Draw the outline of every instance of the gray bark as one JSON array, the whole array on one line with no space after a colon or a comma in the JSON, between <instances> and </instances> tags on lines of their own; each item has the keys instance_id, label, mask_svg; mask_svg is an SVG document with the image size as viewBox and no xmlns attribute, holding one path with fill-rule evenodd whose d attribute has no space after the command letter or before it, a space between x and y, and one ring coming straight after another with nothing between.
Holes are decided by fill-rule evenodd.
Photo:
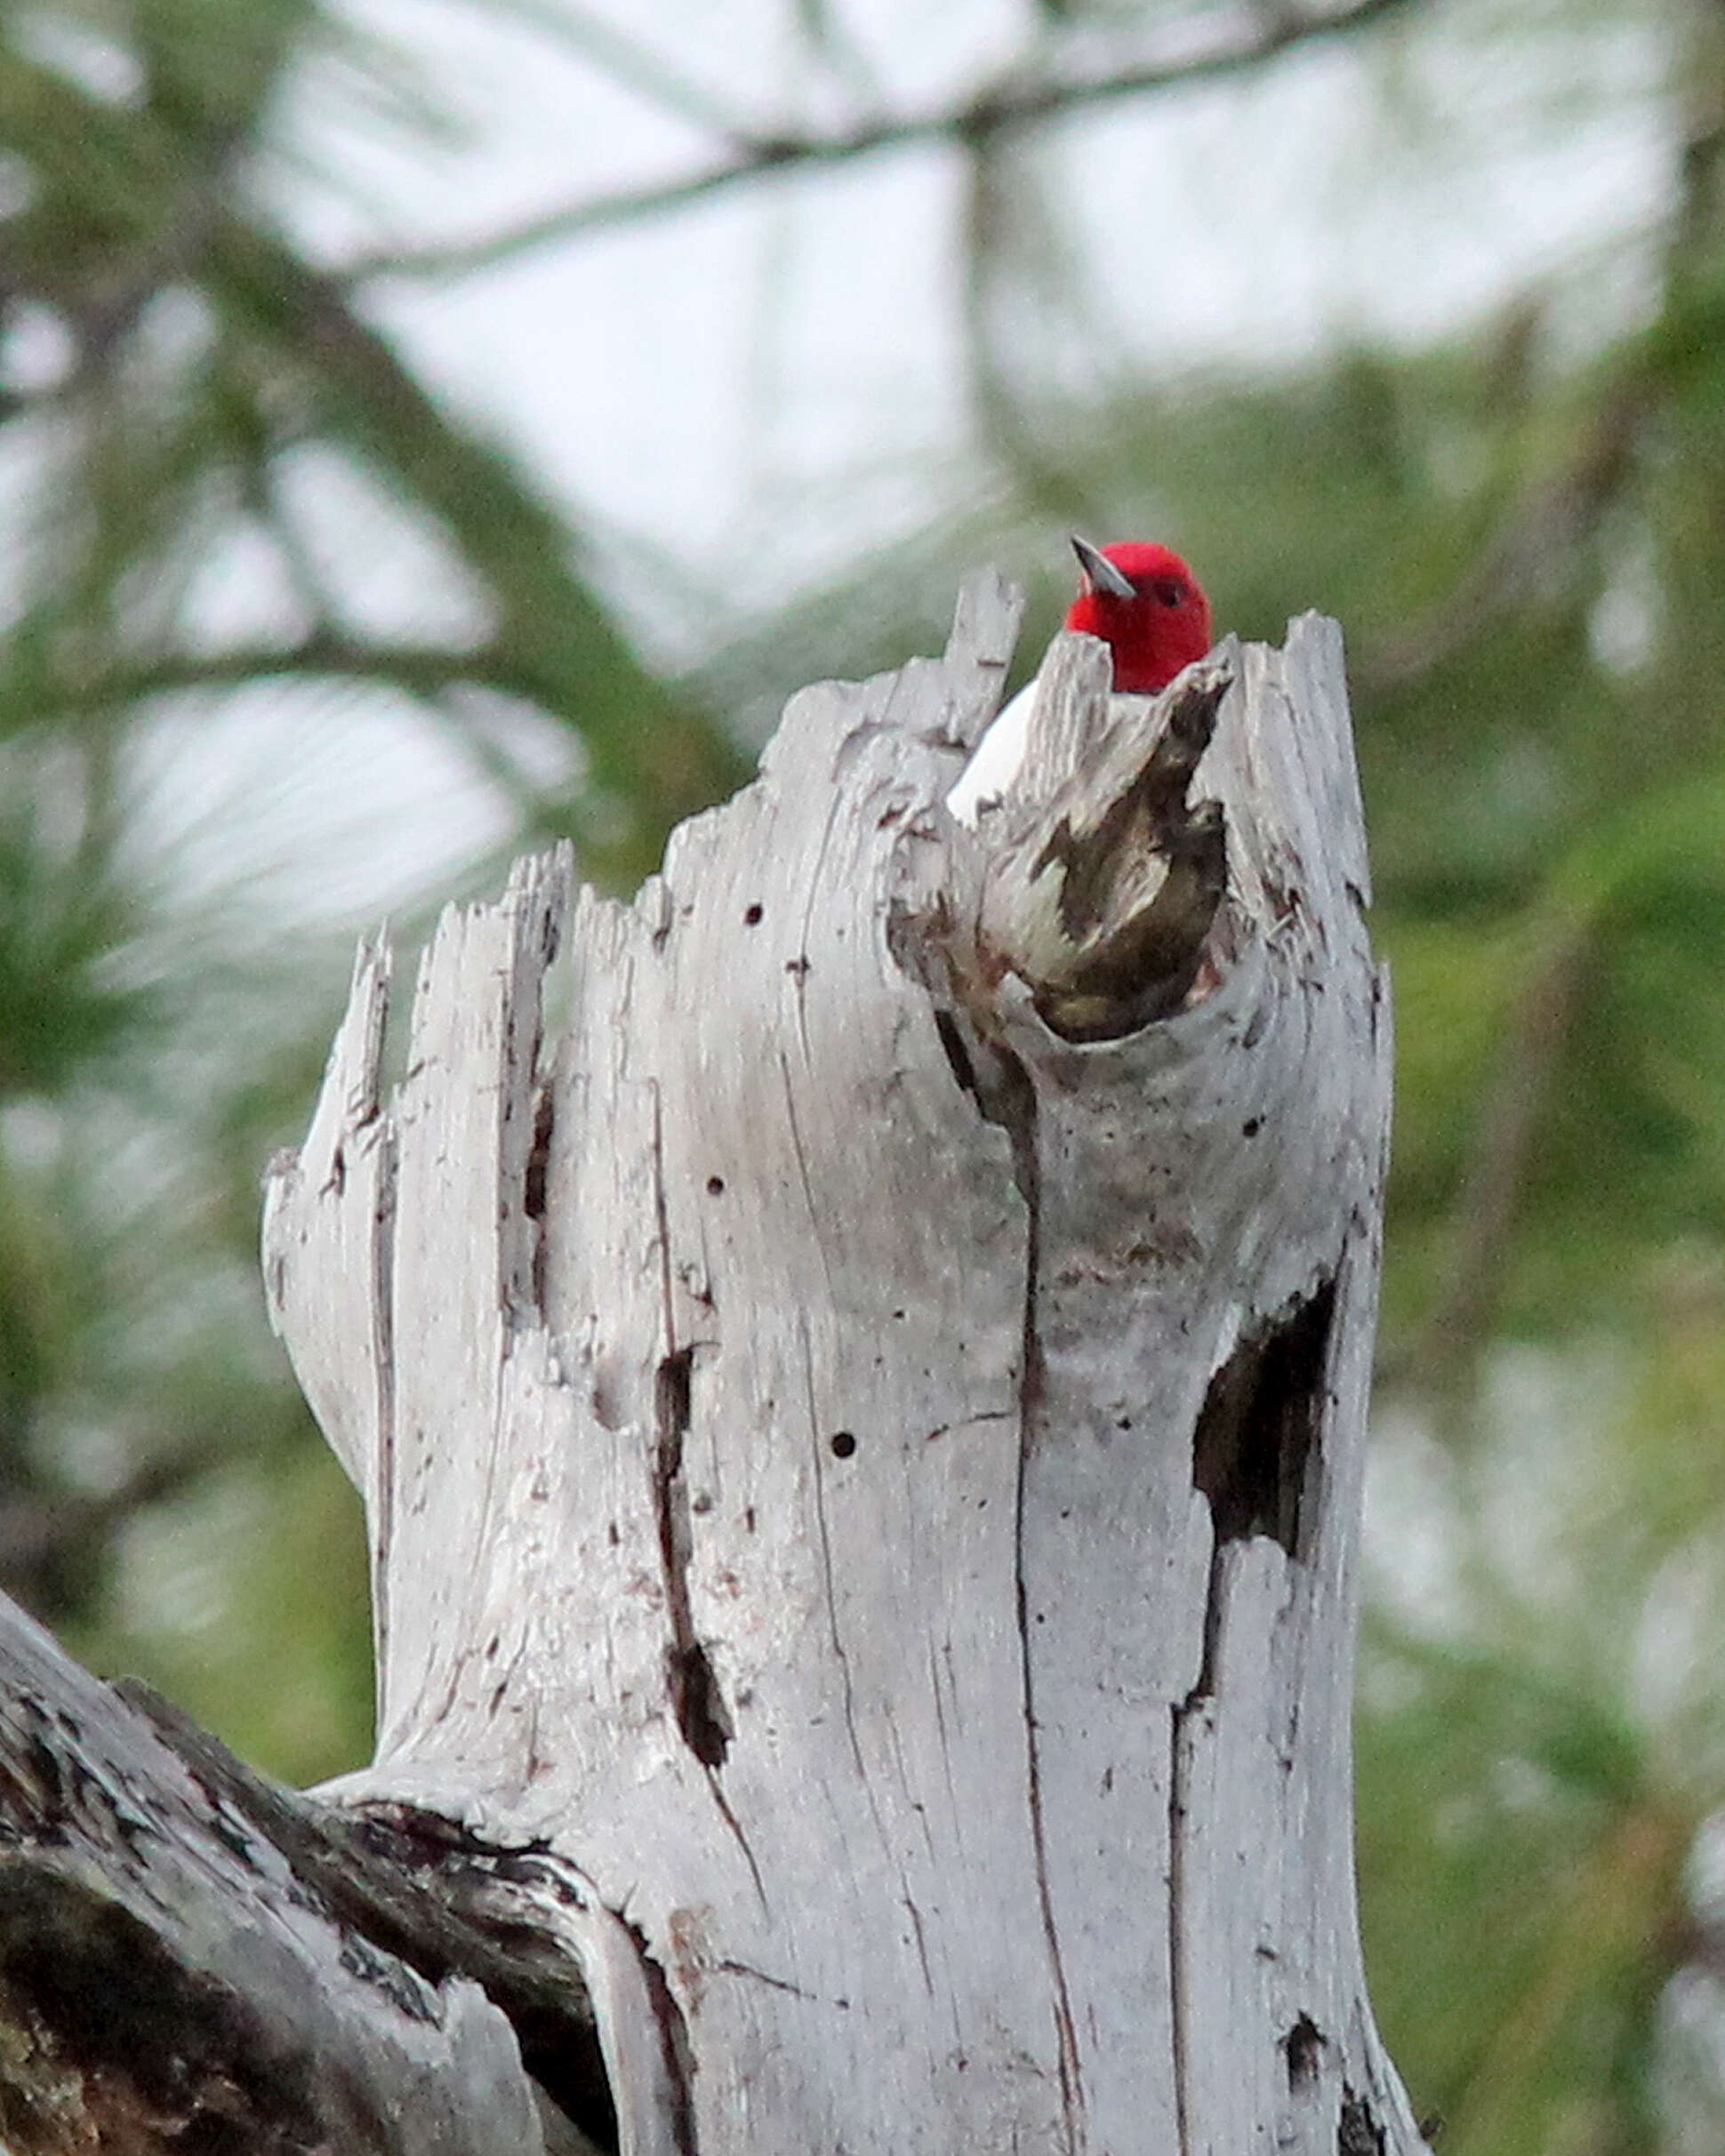
<instances>
[{"instance_id":1,"label":"gray bark","mask_svg":"<svg viewBox=\"0 0 1725 2156\"><path fill-rule=\"evenodd\" d=\"M1081 641L1056 659L1016 797L967 832L942 806L965 749L997 699L1017 610L986 580L967 591L945 660L795 698L753 786L673 836L663 870L630 907L571 889L563 858L523 863L501 905L448 913L421 965L405 1078L385 1110L378 1069L388 957L366 951L307 1146L271 1178L266 1237L271 1306L323 1425L367 1499L376 1586L380 1733L375 1765L333 1794L437 1809L493 1843L550 1847L583 1884L570 1941L592 1984L627 2150L728 2152L1413 2150L1417 2136L1373 2030L1356 1945L1348 1749L1352 1577L1389 1088L1388 1006L1364 932L1367 866L1336 630L1306 616L1281 651L1229 645L1160 700L1112 700ZM549 968L573 949L559 1042L544 1031Z\"/></svg>"}]
</instances>

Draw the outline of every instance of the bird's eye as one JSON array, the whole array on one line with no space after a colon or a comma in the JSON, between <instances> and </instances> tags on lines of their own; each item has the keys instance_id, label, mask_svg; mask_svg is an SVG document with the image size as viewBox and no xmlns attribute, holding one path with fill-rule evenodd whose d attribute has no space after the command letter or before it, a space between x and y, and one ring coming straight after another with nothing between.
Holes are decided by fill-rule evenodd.
<instances>
[{"instance_id":1,"label":"bird's eye","mask_svg":"<svg viewBox=\"0 0 1725 2156\"><path fill-rule=\"evenodd\" d=\"M1154 581L1151 588L1154 596L1159 602L1167 606L1177 606L1184 597L1184 587L1179 581L1164 579Z\"/></svg>"}]
</instances>

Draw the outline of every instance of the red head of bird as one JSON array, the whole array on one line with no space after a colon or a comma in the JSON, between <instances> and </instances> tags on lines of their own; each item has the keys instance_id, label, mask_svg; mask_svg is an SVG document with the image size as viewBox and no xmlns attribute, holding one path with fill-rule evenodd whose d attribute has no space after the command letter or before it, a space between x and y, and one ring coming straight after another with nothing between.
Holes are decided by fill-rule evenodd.
<instances>
[{"instance_id":1,"label":"red head of bird","mask_svg":"<svg viewBox=\"0 0 1725 2156\"><path fill-rule=\"evenodd\" d=\"M1153 542L1119 542L1100 549L1075 536L1072 541L1082 572L1082 588L1066 614L1066 628L1098 637L1111 647L1113 690L1117 695L1145 695L1165 688L1187 664L1207 654L1212 639L1210 607L1205 593L1181 557ZM959 820L974 824L981 810L1009 789L1025 752L1039 676L1004 705L947 797L948 808Z\"/></svg>"},{"instance_id":2,"label":"red head of bird","mask_svg":"<svg viewBox=\"0 0 1725 2156\"><path fill-rule=\"evenodd\" d=\"M1066 628L1101 637L1113 653L1113 687L1119 693L1149 694L1166 687L1186 665L1208 653L1213 638L1208 598L1182 557L1166 547L1153 542L1119 542L1099 549L1076 536L1072 542L1082 573L1082 586L1065 618Z\"/></svg>"}]
</instances>

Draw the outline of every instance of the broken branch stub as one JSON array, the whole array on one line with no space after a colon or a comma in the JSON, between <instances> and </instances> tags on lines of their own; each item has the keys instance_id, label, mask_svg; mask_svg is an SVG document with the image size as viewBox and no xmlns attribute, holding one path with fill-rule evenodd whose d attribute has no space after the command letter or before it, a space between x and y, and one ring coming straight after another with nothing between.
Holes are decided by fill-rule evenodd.
<instances>
[{"instance_id":1,"label":"broken branch stub","mask_svg":"<svg viewBox=\"0 0 1725 2156\"><path fill-rule=\"evenodd\" d=\"M593 2148L559 2117L545 2134L510 2019L462 1961L514 1973L478 1931L416 1873L329 1831L321 1807L262 1784L140 1687L125 1696L82 1671L16 1607L0 1598L0 2144L12 2156L67 2156L93 2151L341 2151L350 2156L530 2156ZM550 2015L566 2048L585 2015L566 2010L566 1988Z\"/></svg>"},{"instance_id":2,"label":"broken branch stub","mask_svg":"<svg viewBox=\"0 0 1725 2156\"><path fill-rule=\"evenodd\" d=\"M1367 870L1336 630L1308 615L1280 651L1229 644L1157 699L1110 709L1094 657L1075 639L1033 728L1020 798L967 830L943 806L967 743L999 696L1017 598L987 578L967 587L945 658L794 698L753 785L673 835L663 870L630 907L568 889L561 861L524 864L500 905L448 915L422 964L406 1075L385 1109L376 1086L378 962L363 967L305 1156L271 1176L265 1236L272 1311L367 1501L378 1591L379 1752L334 1792L349 1804L411 1804L555 1859L581 1891L545 1925L587 1970L624 2150L1090 2152L1276 2147L1330 2154L1363 2121L1391 2152L1419 2145L1368 2007L1355 1935L1348 1763L1352 1571L1388 1097L1388 1013L1362 923ZM561 1040L541 1038L542 989L559 934L574 956ZM346 1310L330 1279L357 1252Z\"/></svg>"},{"instance_id":3,"label":"broken branch stub","mask_svg":"<svg viewBox=\"0 0 1725 2156\"><path fill-rule=\"evenodd\" d=\"M983 993L1007 970L1030 987L1038 1014L1055 1032L1074 1041L1117 1038L1180 1008L1196 982L1226 885L1225 824L1218 804L1187 797L1235 666L1226 652L1188 668L1160 697L1114 697L1108 647L1092 637L1063 633L1044 665L1023 771L989 849L983 880L976 956ZM953 948L961 974L966 943Z\"/></svg>"}]
</instances>

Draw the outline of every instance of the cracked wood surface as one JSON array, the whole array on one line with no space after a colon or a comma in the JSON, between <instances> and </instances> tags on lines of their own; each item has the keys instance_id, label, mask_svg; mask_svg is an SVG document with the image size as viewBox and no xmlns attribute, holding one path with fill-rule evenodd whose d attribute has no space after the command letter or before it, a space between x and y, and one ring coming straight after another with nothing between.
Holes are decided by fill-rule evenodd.
<instances>
[{"instance_id":1,"label":"cracked wood surface","mask_svg":"<svg viewBox=\"0 0 1725 2156\"><path fill-rule=\"evenodd\" d=\"M577 1866L595 1904L582 1938L626 2151L734 2152L1331 2151L1363 2118L1392 2152L1418 2144L1366 2002L1354 1920L1348 1749L1352 1578L1389 1083L1387 1007L1361 920L1368 878L1336 630L1305 616L1282 652L1232 645L1098 741L1094 665L1075 649L1034 724L1019 797L967 831L943 806L964 753L997 701L1018 608L986 578L967 587L945 660L796 697L750 788L683 828L632 907L571 891L566 858L522 863L500 905L449 912L422 963L405 1078L385 1109L377 1075L388 955L366 950L306 1146L271 1174L265 1229L270 1302L312 1404L368 1503L377 1590L378 1759L334 1794L413 1803ZM1089 944L1070 965L1048 926L1082 919Z\"/></svg>"}]
</instances>

